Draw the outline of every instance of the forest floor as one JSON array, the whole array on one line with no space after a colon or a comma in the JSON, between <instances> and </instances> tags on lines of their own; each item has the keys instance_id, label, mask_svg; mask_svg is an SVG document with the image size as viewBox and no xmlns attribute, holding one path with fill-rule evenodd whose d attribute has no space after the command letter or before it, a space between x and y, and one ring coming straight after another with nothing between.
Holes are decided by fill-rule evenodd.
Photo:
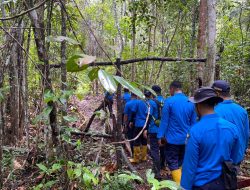
<instances>
[{"instance_id":1,"label":"forest floor","mask_svg":"<svg viewBox=\"0 0 250 190\"><path fill-rule=\"evenodd\" d=\"M36 165L38 163L44 162L49 155L44 154L44 146L41 142L43 141L43 136L36 136L37 145L31 146L29 150L25 147L25 140L19 143L21 146L16 149L4 149L5 154L3 162L4 168L4 189L14 189L23 190L30 189L43 181L45 177L41 173L39 169ZM78 150L74 147L70 147L68 151L68 156L73 158L81 162L83 160L87 163L100 165L99 166L100 173L107 172L114 173L117 171L114 147L110 139L108 139L97 137L81 137L73 134L73 141L76 141L80 139L84 148ZM86 96L83 100L79 100L75 97L70 100L68 112L78 116L77 122L69 124L73 127L81 131L83 131L89 119L95 110L101 103L103 96ZM105 133L105 129L108 123L113 123L105 115L101 114L95 118L89 132L97 132ZM246 158L241 165L240 175L240 180L250 178L250 150L249 148ZM152 168L152 161L149 155L147 161L134 166L142 178L146 181L146 171ZM30 131L30 137L34 137L38 134L41 129L31 126ZM151 188L147 185L143 183L141 184L135 184L136 190L148 190ZM171 179L170 171L167 169L162 172L164 179ZM129 170L126 164L123 169L125 170ZM113 105L114 111L115 112L116 105Z\"/></svg>"}]
</instances>

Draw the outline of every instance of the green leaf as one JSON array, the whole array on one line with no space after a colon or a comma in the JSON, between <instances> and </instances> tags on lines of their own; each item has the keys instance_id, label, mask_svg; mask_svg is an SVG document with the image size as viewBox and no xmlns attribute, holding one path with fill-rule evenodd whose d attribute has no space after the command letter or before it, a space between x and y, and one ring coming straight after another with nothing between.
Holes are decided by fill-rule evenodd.
<instances>
[{"instance_id":1,"label":"green leaf","mask_svg":"<svg viewBox=\"0 0 250 190\"><path fill-rule=\"evenodd\" d=\"M82 173L81 168L76 168L75 170L74 168L74 173L77 178L81 176Z\"/></svg>"},{"instance_id":2,"label":"green leaf","mask_svg":"<svg viewBox=\"0 0 250 190\"><path fill-rule=\"evenodd\" d=\"M114 79L119 83L125 88L127 89L138 96L139 97L143 99L145 99L145 96L144 95L139 88L136 87L129 82L123 78L119 76L114 76Z\"/></svg>"},{"instance_id":3,"label":"green leaf","mask_svg":"<svg viewBox=\"0 0 250 190\"><path fill-rule=\"evenodd\" d=\"M69 179L73 179L74 174L74 170L73 169L69 169L67 170L67 174L69 178Z\"/></svg>"},{"instance_id":4,"label":"green leaf","mask_svg":"<svg viewBox=\"0 0 250 190\"><path fill-rule=\"evenodd\" d=\"M75 122L79 119L77 117L69 116L63 116L63 119L69 122Z\"/></svg>"},{"instance_id":5,"label":"green leaf","mask_svg":"<svg viewBox=\"0 0 250 190\"><path fill-rule=\"evenodd\" d=\"M151 88L147 86L137 83L137 85L144 89L148 90L149 91L155 96L157 96L156 92Z\"/></svg>"},{"instance_id":6,"label":"green leaf","mask_svg":"<svg viewBox=\"0 0 250 190\"><path fill-rule=\"evenodd\" d=\"M114 76L112 76L105 71L101 69L98 72L98 76L100 81L102 85L105 89L107 91L110 93L114 93L117 89L117 86L115 81L113 77Z\"/></svg>"},{"instance_id":7,"label":"green leaf","mask_svg":"<svg viewBox=\"0 0 250 190\"><path fill-rule=\"evenodd\" d=\"M62 168L61 164L57 163L56 163L52 165L52 170L53 172Z\"/></svg>"},{"instance_id":8,"label":"green leaf","mask_svg":"<svg viewBox=\"0 0 250 190\"><path fill-rule=\"evenodd\" d=\"M46 188L50 188L57 182L55 181L49 181L43 186Z\"/></svg>"},{"instance_id":9,"label":"green leaf","mask_svg":"<svg viewBox=\"0 0 250 190\"><path fill-rule=\"evenodd\" d=\"M160 183L160 187L161 189L166 188L173 190L177 190L181 187L177 186L179 185L177 184L173 181L168 180L164 180L159 182Z\"/></svg>"},{"instance_id":10,"label":"green leaf","mask_svg":"<svg viewBox=\"0 0 250 190\"><path fill-rule=\"evenodd\" d=\"M65 41L70 43L74 45L78 45L79 43L75 40L65 36L49 36L47 37L46 38L46 42L61 42Z\"/></svg>"},{"instance_id":11,"label":"green leaf","mask_svg":"<svg viewBox=\"0 0 250 190\"><path fill-rule=\"evenodd\" d=\"M51 112L53 108L51 106L47 106L43 111L43 113L42 111L43 116L47 118Z\"/></svg>"},{"instance_id":12,"label":"green leaf","mask_svg":"<svg viewBox=\"0 0 250 190\"><path fill-rule=\"evenodd\" d=\"M47 173L48 171L48 169L45 165L41 164L36 164L42 172Z\"/></svg>"},{"instance_id":13,"label":"green leaf","mask_svg":"<svg viewBox=\"0 0 250 190\"><path fill-rule=\"evenodd\" d=\"M88 67L88 65L85 65L79 66L77 62L80 59L78 58L83 58L84 56L84 54L78 54L71 56L67 61L66 66L67 72L78 72L84 70L86 70Z\"/></svg>"},{"instance_id":14,"label":"green leaf","mask_svg":"<svg viewBox=\"0 0 250 190\"><path fill-rule=\"evenodd\" d=\"M52 101L53 102L57 101L57 99L56 95L49 90L47 90L44 95L44 102L47 103Z\"/></svg>"},{"instance_id":15,"label":"green leaf","mask_svg":"<svg viewBox=\"0 0 250 190\"><path fill-rule=\"evenodd\" d=\"M93 68L88 74L89 79L92 81L98 78L98 74L99 68Z\"/></svg>"}]
</instances>

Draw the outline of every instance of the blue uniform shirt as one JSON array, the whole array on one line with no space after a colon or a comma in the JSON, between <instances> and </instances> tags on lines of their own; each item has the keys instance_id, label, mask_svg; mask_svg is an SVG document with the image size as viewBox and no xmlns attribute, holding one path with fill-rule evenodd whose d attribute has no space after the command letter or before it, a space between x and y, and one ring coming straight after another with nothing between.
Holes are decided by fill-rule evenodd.
<instances>
[{"instance_id":1,"label":"blue uniform shirt","mask_svg":"<svg viewBox=\"0 0 250 190\"><path fill-rule=\"evenodd\" d=\"M151 99L147 101L149 103L150 107L150 114L152 117L152 119L150 121L148 131L150 133L158 133L158 128L155 123L155 120L159 119L158 118L158 105Z\"/></svg>"},{"instance_id":2,"label":"blue uniform shirt","mask_svg":"<svg viewBox=\"0 0 250 190\"><path fill-rule=\"evenodd\" d=\"M134 108L136 105L138 101L137 99L133 99L131 100L125 104L124 113L124 114L128 116L128 121L131 121L132 117L132 113L134 109Z\"/></svg>"},{"instance_id":3,"label":"blue uniform shirt","mask_svg":"<svg viewBox=\"0 0 250 190\"><path fill-rule=\"evenodd\" d=\"M222 161L236 161L239 147L238 132L234 124L231 123L218 116L217 114L208 114L210 115L203 116L200 121L191 128L186 148L183 167L182 172L181 182L181 186L186 190L191 190L193 186L201 186L206 184L217 178L221 175L222 165Z\"/></svg>"},{"instance_id":4,"label":"blue uniform shirt","mask_svg":"<svg viewBox=\"0 0 250 190\"><path fill-rule=\"evenodd\" d=\"M114 94L110 94L110 93L106 91L105 94L105 98L107 98L107 100L108 100L112 102L113 102Z\"/></svg>"},{"instance_id":5,"label":"blue uniform shirt","mask_svg":"<svg viewBox=\"0 0 250 190\"><path fill-rule=\"evenodd\" d=\"M160 139L160 138L165 137L168 143L177 145L181 145L185 144L185 141L188 133L191 127L196 121L196 114L194 104L188 101L188 98L182 93L176 93L175 95L166 99L163 106L162 113L160 125L157 137Z\"/></svg>"},{"instance_id":6,"label":"blue uniform shirt","mask_svg":"<svg viewBox=\"0 0 250 190\"><path fill-rule=\"evenodd\" d=\"M122 100L126 103L130 101L131 99L131 94L129 92L125 92L122 97Z\"/></svg>"},{"instance_id":7,"label":"blue uniform shirt","mask_svg":"<svg viewBox=\"0 0 250 190\"><path fill-rule=\"evenodd\" d=\"M148 107L146 102L142 100L138 100L135 106L133 106L132 110L135 115L135 127L139 127L140 128L144 127L144 124L145 126L148 111Z\"/></svg>"},{"instance_id":8,"label":"blue uniform shirt","mask_svg":"<svg viewBox=\"0 0 250 190\"><path fill-rule=\"evenodd\" d=\"M238 155L239 159L238 157L239 162L243 160L245 153L246 149L248 148L249 132L249 123L248 114L246 110L239 105L235 103L231 100L224 100L222 103L218 104L215 108L215 112L225 119L226 120L231 122L236 125L236 126L239 131L239 140L241 145L240 150Z\"/></svg>"},{"instance_id":9,"label":"blue uniform shirt","mask_svg":"<svg viewBox=\"0 0 250 190\"><path fill-rule=\"evenodd\" d=\"M163 105L165 100L163 96L162 95L158 95L156 98L156 100L157 100Z\"/></svg>"}]
</instances>

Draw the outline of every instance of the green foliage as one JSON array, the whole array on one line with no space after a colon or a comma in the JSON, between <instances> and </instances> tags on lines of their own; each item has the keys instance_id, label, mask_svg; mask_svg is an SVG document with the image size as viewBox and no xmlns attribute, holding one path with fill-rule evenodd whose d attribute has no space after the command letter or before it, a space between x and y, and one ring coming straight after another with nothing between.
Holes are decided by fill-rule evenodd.
<instances>
[{"instance_id":1,"label":"green foliage","mask_svg":"<svg viewBox=\"0 0 250 190\"><path fill-rule=\"evenodd\" d=\"M85 65L79 66L78 62L79 60L79 58L83 58L84 56L84 54L77 54L72 56L67 60L66 67L68 72L77 72L85 70L88 68L88 65Z\"/></svg>"},{"instance_id":2,"label":"green foliage","mask_svg":"<svg viewBox=\"0 0 250 190\"><path fill-rule=\"evenodd\" d=\"M100 83L101 83L105 90L111 93L113 93L117 90L117 86L115 81L112 75L111 75L105 71L101 69L98 71L98 75Z\"/></svg>"},{"instance_id":3,"label":"green foliage","mask_svg":"<svg viewBox=\"0 0 250 190\"><path fill-rule=\"evenodd\" d=\"M9 91L11 89L9 88L11 87L8 86L0 88L0 102L2 102L5 98L5 97Z\"/></svg>"},{"instance_id":4,"label":"green foliage","mask_svg":"<svg viewBox=\"0 0 250 190\"><path fill-rule=\"evenodd\" d=\"M158 180L154 178L154 173L153 175L152 170L147 170L146 174L147 180L148 183L152 186L151 190L158 190L166 188L173 190L178 190L182 189L174 182L169 180L158 181Z\"/></svg>"}]
</instances>

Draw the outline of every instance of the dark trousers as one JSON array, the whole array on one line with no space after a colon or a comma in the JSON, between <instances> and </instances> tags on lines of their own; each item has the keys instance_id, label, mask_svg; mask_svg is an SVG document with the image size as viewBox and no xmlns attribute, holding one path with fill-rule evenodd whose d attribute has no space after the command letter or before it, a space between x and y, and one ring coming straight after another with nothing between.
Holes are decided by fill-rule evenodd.
<instances>
[{"instance_id":1,"label":"dark trousers","mask_svg":"<svg viewBox=\"0 0 250 190\"><path fill-rule=\"evenodd\" d=\"M164 169L166 166L166 162L165 149L165 145L161 147L160 148L160 165L161 169Z\"/></svg>"},{"instance_id":2,"label":"dark trousers","mask_svg":"<svg viewBox=\"0 0 250 190\"><path fill-rule=\"evenodd\" d=\"M153 134L149 134L150 144L150 154L152 158L153 164L153 172L155 173L156 177L160 176L160 162L159 147L157 135L156 133L151 133Z\"/></svg>"},{"instance_id":3,"label":"dark trousers","mask_svg":"<svg viewBox=\"0 0 250 190\"><path fill-rule=\"evenodd\" d=\"M145 146L147 145L147 138L146 140L143 136L143 132L139 137L139 138L134 141L134 145L132 146L142 146L140 145ZM137 136L140 132L142 129L142 127L135 127L134 130L133 135L134 133L133 138Z\"/></svg>"},{"instance_id":4,"label":"dark trousers","mask_svg":"<svg viewBox=\"0 0 250 190\"><path fill-rule=\"evenodd\" d=\"M127 124L126 128L127 126L127 131L126 136L128 140L135 138L134 137L134 128L130 128ZM133 148L134 142L132 141L130 141L130 145L132 152L133 155Z\"/></svg>"},{"instance_id":5,"label":"dark trousers","mask_svg":"<svg viewBox=\"0 0 250 190\"><path fill-rule=\"evenodd\" d=\"M218 178L202 186L196 187L198 186L195 186L191 189L196 190L225 190L225 186L223 180L222 181L221 177Z\"/></svg>"},{"instance_id":6,"label":"dark trousers","mask_svg":"<svg viewBox=\"0 0 250 190\"><path fill-rule=\"evenodd\" d=\"M167 161L168 166L171 171L179 169L182 165L184 157L185 149L185 145L176 145L167 143L165 149L166 163Z\"/></svg>"}]
</instances>

